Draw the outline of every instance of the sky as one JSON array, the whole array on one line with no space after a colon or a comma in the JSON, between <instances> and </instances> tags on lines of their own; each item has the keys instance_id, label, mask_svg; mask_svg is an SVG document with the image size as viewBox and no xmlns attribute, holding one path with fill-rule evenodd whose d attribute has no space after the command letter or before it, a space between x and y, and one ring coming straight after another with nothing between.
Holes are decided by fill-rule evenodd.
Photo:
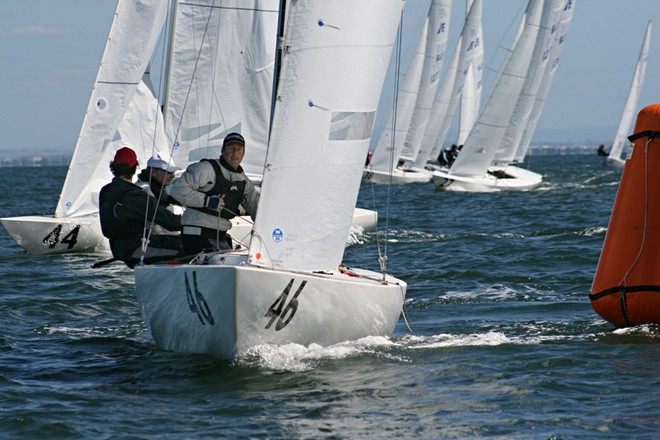
<instances>
[{"instance_id":1,"label":"sky","mask_svg":"<svg viewBox=\"0 0 660 440\"><path fill-rule=\"evenodd\" d=\"M67 152L73 151L110 27L117 0L0 0L0 151L36 151L51 149ZM660 0L575 0L575 11L557 71L531 145L552 143L565 145L611 143L622 113L647 22L652 19L654 27L646 76L638 109L660 101L660 4ZM526 5L526 0L484 0L483 22L485 55L484 94L492 84ZM465 12L465 0L454 0L449 28L450 35L448 55L452 54ZM414 14L430 0L407 0L405 5L409 28L414 29L420 17Z\"/></svg>"}]
</instances>

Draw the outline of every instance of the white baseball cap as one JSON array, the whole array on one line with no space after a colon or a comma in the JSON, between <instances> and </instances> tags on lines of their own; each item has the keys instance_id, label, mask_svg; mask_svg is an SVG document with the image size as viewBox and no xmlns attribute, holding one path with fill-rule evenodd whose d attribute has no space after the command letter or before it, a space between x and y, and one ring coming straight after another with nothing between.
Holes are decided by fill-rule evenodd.
<instances>
[{"instance_id":1,"label":"white baseball cap","mask_svg":"<svg viewBox=\"0 0 660 440\"><path fill-rule=\"evenodd\" d=\"M175 165L169 154L164 152L156 152L152 157L148 159L147 164L148 167L153 168L166 170L168 172L173 172L177 171L181 169Z\"/></svg>"}]
</instances>

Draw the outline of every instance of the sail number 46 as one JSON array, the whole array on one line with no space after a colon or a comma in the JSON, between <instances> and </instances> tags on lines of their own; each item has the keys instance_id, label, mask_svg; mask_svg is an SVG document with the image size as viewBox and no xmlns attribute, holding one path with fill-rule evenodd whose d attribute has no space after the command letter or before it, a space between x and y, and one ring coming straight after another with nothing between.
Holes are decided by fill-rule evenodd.
<instances>
[{"instance_id":1,"label":"sail number 46","mask_svg":"<svg viewBox=\"0 0 660 440\"><path fill-rule=\"evenodd\" d=\"M269 308L267 312L264 316L271 318L265 328L268 330L277 319L277 323L275 327L277 332L287 326L294 316L298 307L298 297L308 281L303 281L300 285L291 299L287 302L288 296L294 283L294 279L291 279L287 286L276 300Z\"/></svg>"}]
</instances>

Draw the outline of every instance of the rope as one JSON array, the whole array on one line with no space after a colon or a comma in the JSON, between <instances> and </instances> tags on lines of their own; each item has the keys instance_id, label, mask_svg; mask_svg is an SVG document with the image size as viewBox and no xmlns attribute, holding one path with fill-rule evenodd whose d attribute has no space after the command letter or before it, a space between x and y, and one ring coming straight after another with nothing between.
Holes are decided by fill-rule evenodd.
<instances>
[{"instance_id":1,"label":"rope","mask_svg":"<svg viewBox=\"0 0 660 440\"><path fill-rule=\"evenodd\" d=\"M216 0L210 6L204 30L197 54L195 58L195 63L182 109L182 113L185 112L193 87L204 43L208 32L213 11L215 7ZM163 186L157 197L154 212L150 222L146 215L143 229L142 252L140 264L143 264L144 258L149 242L153 226L155 222L156 214L162 195L166 188ZM174 136L174 140L178 139L179 133L184 119L181 117L178 122ZM174 150L174 142L170 147L170 158L172 158ZM150 189L152 177L150 173L149 178L147 183ZM155 150L155 136L154 136L152 148L152 154ZM145 212L148 212L149 202L147 198ZM162 79L164 73L161 69L161 84L165 83ZM166 56L163 47L162 60ZM176 20L176 16L171 16L170 20ZM224 126L224 119L221 111L221 117ZM158 124L158 119L156 119L155 124ZM168 37L172 38L175 36L171 35ZM162 89L160 93L165 93Z\"/></svg>"},{"instance_id":2,"label":"rope","mask_svg":"<svg viewBox=\"0 0 660 440\"><path fill-rule=\"evenodd\" d=\"M397 108L399 92L399 77L401 64L402 38L403 9L401 15L398 36L395 64L394 93L392 104L392 119L393 135L391 138L390 161L390 177L386 199L385 216L385 242L382 251L379 239L379 234L376 234L377 240L378 259L384 282L386 276L389 235L389 222L391 201L393 189L393 179L394 161L397 113ZM374 183L371 181L372 191L372 197L375 205Z\"/></svg>"},{"instance_id":3,"label":"rope","mask_svg":"<svg viewBox=\"0 0 660 440\"><path fill-rule=\"evenodd\" d=\"M649 194L648 181L648 154L650 142L655 138L649 137L645 145L644 156L644 218L642 239L638 253L634 261L624 275L620 283L621 285L620 291L621 297L622 309L625 318L628 325L632 325L628 313L626 303L626 298L627 278L640 259L646 242L647 233L648 211L648 198Z\"/></svg>"}]
</instances>

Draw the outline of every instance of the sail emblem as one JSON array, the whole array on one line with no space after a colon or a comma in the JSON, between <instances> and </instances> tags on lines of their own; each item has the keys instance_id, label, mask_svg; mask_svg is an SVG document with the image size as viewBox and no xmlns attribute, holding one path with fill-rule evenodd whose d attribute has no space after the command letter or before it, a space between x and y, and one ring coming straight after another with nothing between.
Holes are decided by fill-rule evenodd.
<instances>
[{"instance_id":1,"label":"sail emblem","mask_svg":"<svg viewBox=\"0 0 660 440\"><path fill-rule=\"evenodd\" d=\"M103 112L107 110L109 105L109 104L107 99L103 97L99 97L97 100L96 105L96 110L99 112Z\"/></svg>"},{"instance_id":2,"label":"sail emblem","mask_svg":"<svg viewBox=\"0 0 660 440\"><path fill-rule=\"evenodd\" d=\"M279 243L283 241L284 236L283 232L280 228L276 228L273 230L272 237L272 238L275 243Z\"/></svg>"}]
</instances>

